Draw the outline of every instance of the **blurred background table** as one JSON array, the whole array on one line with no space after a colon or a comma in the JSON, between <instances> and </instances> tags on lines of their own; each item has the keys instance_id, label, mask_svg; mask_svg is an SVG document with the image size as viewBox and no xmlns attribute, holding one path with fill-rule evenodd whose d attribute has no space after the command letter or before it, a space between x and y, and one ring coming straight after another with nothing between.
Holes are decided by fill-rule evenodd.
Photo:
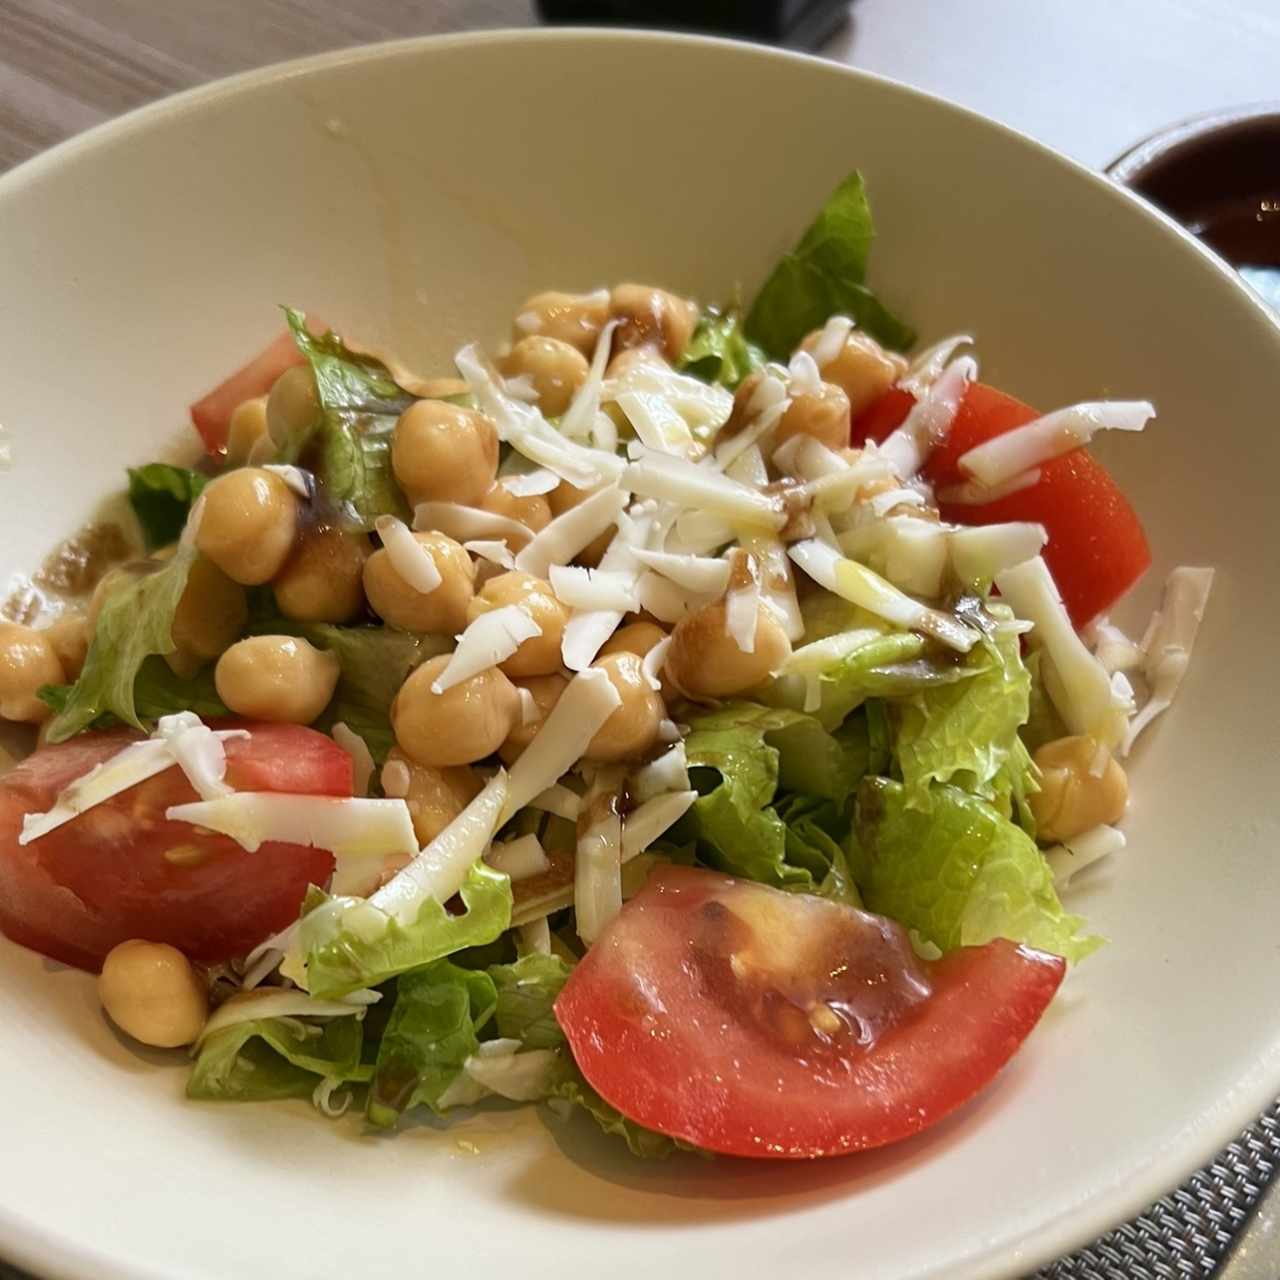
<instances>
[{"instance_id":1,"label":"blurred background table","mask_svg":"<svg viewBox=\"0 0 1280 1280\"><path fill-rule=\"evenodd\" d=\"M1280 1L1266 0L855 0L846 26L820 51L823 55L916 85L1022 130L1087 164L1102 168L1139 139L1182 117L1280 97ZM537 19L528 0L106 0L0 0L0 171L76 133L154 99L221 76L297 56L360 43L457 30L532 25ZM1042 1280L1137 1280L1210 1276L1237 1225L1280 1159L1279 1103L1213 1165L1139 1218L1042 1273ZM23 1279L0 1261L0 1280Z\"/></svg>"}]
</instances>

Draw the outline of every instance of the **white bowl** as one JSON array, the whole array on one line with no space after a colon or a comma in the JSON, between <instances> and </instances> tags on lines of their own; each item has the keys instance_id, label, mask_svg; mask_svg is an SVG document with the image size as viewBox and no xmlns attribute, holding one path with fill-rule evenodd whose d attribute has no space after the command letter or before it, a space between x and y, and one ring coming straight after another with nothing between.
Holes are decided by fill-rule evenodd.
<instances>
[{"instance_id":1,"label":"white bowl","mask_svg":"<svg viewBox=\"0 0 1280 1280\"><path fill-rule=\"evenodd\" d=\"M0 1251L50 1277L273 1280L340 1275L401 1280L406 1274L671 1276L964 1277L1022 1273L1090 1238L1177 1183L1280 1091L1276 677L1280 328L1219 262L1129 194L1011 131L912 90L832 65L741 45L656 36L546 32L429 40L332 55L238 78L152 107L60 147L0 181L0 418L11 434L15 469L0 476L1 572L28 567L135 463L164 451L182 427L185 405L281 327L273 303L293 301L358 334L443 364L463 336L499 337L517 302L534 289L649 278L712 300L754 285L847 169L865 171L881 235L873 256L873 283L927 335L974 331L989 379L1045 407L1108 394L1154 398L1161 414L1145 438L1120 441L1113 463L1147 522L1158 565L1138 604L1150 606L1162 571L1184 561L1221 570L1184 694L1137 755L1129 850L1075 899L1112 944L1082 966L1015 1064L981 1100L925 1136L882 1153L805 1166L686 1161L646 1167L578 1126L555 1136L530 1114L501 1118L480 1135L415 1128L388 1141L318 1119L305 1105L186 1105L179 1067L133 1053L103 1023L89 980L6 944L0 947L0 1073L7 1101L0 1179Z\"/></svg>"}]
</instances>

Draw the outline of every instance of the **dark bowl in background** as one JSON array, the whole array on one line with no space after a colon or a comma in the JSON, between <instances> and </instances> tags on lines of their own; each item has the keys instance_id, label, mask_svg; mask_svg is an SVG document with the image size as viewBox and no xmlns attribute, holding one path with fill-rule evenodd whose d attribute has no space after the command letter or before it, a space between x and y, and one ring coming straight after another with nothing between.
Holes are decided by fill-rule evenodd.
<instances>
[{"instance_id":1,"label":"dark bowl in background","mask_svg":"<svg viewBox=\"0 0 1280 1280\"><path fill-rule=\"evenodd\" d=\"M1185 226L1240 271L1242 276L1273 306L1280 308L1280 102L1239 108L1181 122L1137 144L1106 169L1109 176L1139 193Z\"/></svg>"}]
</instances>

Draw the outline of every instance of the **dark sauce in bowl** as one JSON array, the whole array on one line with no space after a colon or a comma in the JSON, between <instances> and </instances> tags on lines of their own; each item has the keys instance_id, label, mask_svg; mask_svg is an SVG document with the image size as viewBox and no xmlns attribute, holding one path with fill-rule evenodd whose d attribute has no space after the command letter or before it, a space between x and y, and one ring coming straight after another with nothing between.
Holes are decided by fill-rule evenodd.
<instances>
[{"instance_id":1,"label":"dark sauce in bowl","mask_svg":"<svg viewBox=\"0 0 1280 1280\"><path fill-rule=\"evenodd\" d=\"M1106 170L1112 178L1134 189L1184 225L1241 272L1242 277L1274 307L1280 308L1280 107L1280 103L1235 110L1184 122L1139 143Z\"/></svg>"}]
</instances>

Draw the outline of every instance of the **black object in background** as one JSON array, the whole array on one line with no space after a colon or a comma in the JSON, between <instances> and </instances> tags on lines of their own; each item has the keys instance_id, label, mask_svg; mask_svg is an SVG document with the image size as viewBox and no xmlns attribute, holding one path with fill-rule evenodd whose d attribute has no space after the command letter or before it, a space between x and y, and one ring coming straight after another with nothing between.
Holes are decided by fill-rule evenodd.
<instances>
[{"instance_id":1,"label":"black object in background","mask_svg":"<svg viewBox=\"0 0 1280 1280\"><path fill-rule=\"evenodd\" d=\"M741 37L813 50L825 43L847 20L850 0L683 0L537 0L537 11L544 22L555 24L586 25L615 25L684 30Z\"/></svg>"}]
</instances>

